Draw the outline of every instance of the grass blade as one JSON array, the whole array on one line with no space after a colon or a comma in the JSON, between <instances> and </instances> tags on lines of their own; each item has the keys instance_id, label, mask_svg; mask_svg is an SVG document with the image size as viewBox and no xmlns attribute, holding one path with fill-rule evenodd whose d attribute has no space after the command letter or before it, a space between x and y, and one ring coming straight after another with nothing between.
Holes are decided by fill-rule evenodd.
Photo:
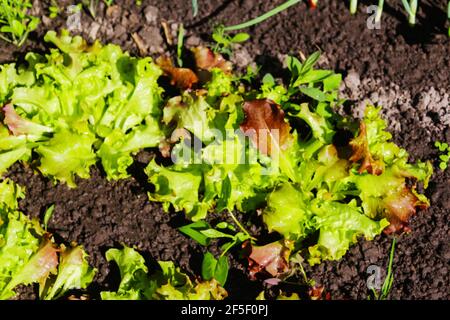
<instances>
[{"instance_id":1,"label":"grass blade","mask_svg":"<svg viewBox=\"0 0 450 320\"><path fill-rule=\"evenodd\" d=\"M198 0L192 0L192 9L193 17L196 17L198 13Z\"/></svg>"},{"instance_id":2,"label":"grass blade","mask_svg":"<svg viewBox=\"0 0 450 320\"><path fill-rule=\"evenodd\" d=\"M290 0L288 1L287 1L281 5L258 17L244 23L243 23L236 25L225 27L224 27L223 31L233 31L249 27L260 23L271 17L288 8L300 2L302 0Z\"/></svg>"},{"instance_id":3,"label":"grass blade","mask_svg":"<svg viewBox=\"0 0 450 320\"><path fill-rule=\"evenodd\" d=\"M395 249L396 242L396 238L393 238L389 259L389 261L387 273L386 278L384 282L381 290L381 294L379 298L379 300L383 300L387 298L392 288L393 282L394 281L393 264Z\"/></svg>"},{"instance_id":4,"label":"grass blade","mask_svg":"<svg viewBox=\"0 0 450 320\"><path fill-rule=\"evenodd\" d=\"M351 14L355 14L357 10L358 0L351 0L350 3L350 12Z\"/></svg>"},{"instance_id":5,"label":"grass blade","mask_svg":"<svg viewBox=\"0 0 450 320\"><path fill-rule=\"evenodd\" d=\"M384 4L384 0L379 0L377 8L377 10L375 18L375 23L376 23L380 22L383 10Z\"/></svg>"},{"instance_id":6,"label":"grass blade","mask_svg":"<svg viewBox=\"0 0 450 320\"><path fill-rule=\"evenodd\" d=\"M185 31L183 24L180 24L177 41L177 62L179 67L183 67L182 55L183 53L183 47Z\"/></svg>"}]
</instances>

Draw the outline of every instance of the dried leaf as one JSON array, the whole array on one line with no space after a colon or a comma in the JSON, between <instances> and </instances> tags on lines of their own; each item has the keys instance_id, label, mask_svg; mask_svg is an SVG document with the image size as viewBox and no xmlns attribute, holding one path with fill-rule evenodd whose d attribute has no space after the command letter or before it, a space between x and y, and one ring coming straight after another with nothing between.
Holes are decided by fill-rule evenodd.
<instances>
[{"instance_id":1,"label":"dried leaf","mask_svg":"<svg viewBox=\"0 0 450 320\"><path fill-rule=\"evenodd\" d=\"M171 84L183 90L191 88L194 84L198 82L198 78L194 72L190 69L186 68L178 68L173 66L171 59L165 56L157 58L156 62L163 71L170 79Z\"/></svg>"}]
</instances>

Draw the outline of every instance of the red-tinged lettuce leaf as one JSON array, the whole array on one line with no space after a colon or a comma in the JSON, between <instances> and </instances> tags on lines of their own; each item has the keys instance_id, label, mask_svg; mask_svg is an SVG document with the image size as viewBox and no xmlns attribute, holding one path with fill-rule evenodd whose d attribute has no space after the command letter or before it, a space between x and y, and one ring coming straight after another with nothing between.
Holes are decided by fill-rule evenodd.
<instances>
[{"instance_id":1,"label":"red-tinged lettuce leaf","mask_svg":"<svg viewBox=\"0 0 450 320\"><path fill-rule=\"evenodd\" d=\"M244 253L248 259L249 265L249 274L251 279L256 279L258 275L264 275L274 277L280 277L289 271L289 258L292 248L292 242L286 240L274 242L263 246L257 246L253 245L248 241L243 244Z\"/></svg>"},{"instance_id":2,"label":"red-tinged lettuce leaf","mask_svg":"<svg viewBox=\"0 0 450 320\"><path fill-rule=\"evenodd\" d=\"M58 264L58 256L57 254L58 250L50 239L46 239L40 248L18 272L14 274L4 291L7 292L15 288L17 285L22 284L28 285L34 283L39 283L42 290L46 281L49 276L56 273Z\"/></svg>"},{"instance_id":3,"label":"red-tinged lettuce leaf","mask_svg":"<svg viewBox=\"0 0 450 320\"><path fill-rule=\"evenodd\" d=\"M87 261L87 255L81 246L77 246L67 249L62 245L62 252L60 256L60 262L56 279L47 293L43 294L44 290L41 289L41 295L45 300L49 300L61 297L69 290L74 289L85 289L92 281L97 270L90 267Z\"/></svg>"},{"instance_id":4,"label":"red-tinged lettuce leaf","mask_svg":"<svg viewBox=\"0 0 450 320\"><path fill-rule=\"evenodd\" d=\"M171 84L183 90L191 88L194 84L198 82L198 78L194 72L190 69L186 68L180 68L174 67L170 58L163 56L156 60L157 65L164 71L164 74L170 78Z\"/></svg>"},{"instance_id":5,"label":"red-tinged lettuce leaf","mask_svg":"<svg viewBox=\"0 0 450 320\"><path fill-rule=\"evenodd\" d=\"M10 103L5 105L2 109L4 116L3 122L14 136L27 135L36 139L40 137L45 133L52 132L52 129L48 127L35 123L29 120L25 119L18 115L14 108L13 104Z\"/></svg>"},{"instance_id":6,"label":"red-tinged lettuce leaf","mask_svg":"<svg viewBox=\"0 0 450 320\"><path fill-rule=\"evenodd\" d=\"M358 175L351 175L348 179L356 186L359 191L359 196L362 201L361 205L366 215L373 219L386 218L392 224L383 232L388 233L409 231L408 224L408 220L415 214L417 209L424 209L428 207L429 203L426 197L416 191L416 182L419 181L426 187L428 180L433 171L430 163L407 164L405 160L397 159L392 166L386 168L384 172L378 176L368 174ZM407 184L406 179L411 181Z\"/></svg>"},{"instance_id":7,"label":"red-tinged lettuce leaf","mask_svg":"<svg viewBox=\"0 0 450 320\"><path fill-rule=\"evenodd\" d=\"M360 162L360 166L358 170L360 174L366 171L371 174L378 175L382 173L384 169L384 165L382 161L378 159L376 160L373 158L369 148L369 142L368 144L366 125L364 122L361 122L358 136L351 141L350 144L353 150L353 154L349 159L350 161L355 163Z\"/></svg>"},{"instance_id":8,"label":"red-tinged lettuce leaf","mask_svg":"<svg viewBox=\"0 0 450 320\"><path fill-rule=\"evenodd\" d=\"M404 188L398 192L390 195L384 199L385 216L391 224L383 231L387 234L412 231L410 230L408 223L411 217L416 214L416 208L425 209L429 207L429 204L427 200L423 195L417 194L407 187L405 185Z\"/></svg>"},{"instance_id":9,"label":"red-tinged lettuce leaf","mask_svg":"<svg viewBox=\"0 0 450 320\"><path fill-rule=\"evenodd\" d=\"M231 73L232 69L232 64L224 59L222 55L218 53L214 53L210 48L200 46L199 47L193 48L192 51L193 52L197 68L205 70L210 71L214 68L220 68L223 72L227 73Z\"/></svg>"},{"instance_id":10,"label":"red-tinged lettuce leaf","mask_svg":"<svg viewBox=\"0 0 450 320\"><path fill-rule=\"evenodd\" d=\"M282 150L287 149L291 140L290 129L289 123L285 121L285 114L279 105L272 101L267 99L260 99L245 102L243 108L245 115L245 119L240 127L244 134L250 136L253 142L263 154L271 155L276 150Z\"/></svg>"},{"instance_id":11,"label":"red-tinged lettuce leaf","mask_svg":"<svg viewBox=\"0 0 450 320\"><path fill-rule=\"evenodd\" d=\"M325 292L325 290L324 286L320 285L315 285L311 287L310 287L308 291L308 296L309 296L311 300L331 300L331 295L329 292Z\"/></svg>"}]
</instances>

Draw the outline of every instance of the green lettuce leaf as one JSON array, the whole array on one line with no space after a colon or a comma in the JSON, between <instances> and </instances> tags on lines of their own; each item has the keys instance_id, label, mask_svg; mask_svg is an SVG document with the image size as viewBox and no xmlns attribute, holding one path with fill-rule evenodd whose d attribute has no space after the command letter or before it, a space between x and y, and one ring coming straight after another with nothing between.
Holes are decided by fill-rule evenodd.
<instances>
[{"instance_id":1,"label":"green lettuce leaf","mask_svg":"<svg viewBox=\"0 0 450 320\"><path fill-rule=\"evenodd\" d=\"M39 294L41 298L46 299L61 297L70 289L77 289L86 288L91 281L95 273L95 269L90 268L85 259L86 255L80 246L68 249L63 246L59 248L54 242L51 236L43 230L37 220L32 220L17 210L19 198L23 198L24 194L20 187L8 180L0 181L0 300L11 298L15 296L14 288L20 285L28 285L34 283L39 283Z\"/></svg>"},{"instance_id":2,"label":"green lettuce leaf","mask_svg":"<svg viewBox=\"0 0 450 320\"><path fill-rule=\"evenodd\" d=\"M36 148L36 152L41 156L39 169L41 173L47 176L52 176L59 181L65 182L70 187L74 187L75 183L74 179L76 175L82 178L88 178L90 175L90 166L95 164L96 158L93 148L95 140L95 136L91 134L79 134L68 131L61 131L56 133L50 141L40 145Z\"/></svg>"},{"instance_id":3,"label":"green lettuce leaf","mask_svg":"<svg viewBox=\"0 0 450 320\"><path fill-rule=\"evenodd\" d=\"M156 271L149 275L144 259L138 252L131 248L125 246L123 249L111 249L107 251L106 256L108 261L113 261L118 265L122 279L116 292L101 292L101 298L104 300L119 300L123 299L130 300L219 300L225 298L227 293L215 280L199 282L198 281L192 282L188 276L180 271L180 269L171 262L158 261L160 270Z\"/></svg>"},{"instance_id":4,"label":"green lettuce leaf","mask_svg":"<svg viewBox=\"0 0 450 320\"><path fill-rule=\"evenodd\" d=\"M88 178L90 166L101 160L108 179L118 179L128 177L127 168L132 164L132 155L145 148L158 146L164 135L160 128L159 121L161 114L162 90L157 81L162 72L150 58L133 58L114 45L103 46L97 41L91 47L80 37L71 37L67 31L62 31L60 35L51 30L45 37L46 41L57 46L44 56L34 53L26 54L27 66L4 65L0 69L0 107L5 116L0 118L0 173L4 171L17 160L30 161L33 150L40 158L40 171L45 175L66 183L71 187L75 187L74 176ZM6 134L2 128L7 128Z\"/></svg>"},{"instance_id":5,"label":"green lettuce leaf","mask_svg":"<svg viewBox=\"0 0 450 320\"><path fill-rule=\"evenodd\" d=\"M76 246L68 249L63 248L58 269L56 278L48 291L45 295L40 294L47 300L56 299L64 295L68 290L75 289L86 289L88 285L92 282L96 272L96 269L90 267L87 261L87 255L81 246Z\"/></svg>"},{"instance_id":6,"label":"green lettuce leaf","mask_svg":"<svg viewBox=\"0 0 450 320\"><path fill-rule=\"evenodd\" d=\"M377 235L381 233L383 229L390 224L386 219L379 221L375 221L364 215L361 209L357 207L355 201L345 204L329 201L316 203L312 208L315 226L319 231L319 237L316 244L308 248L310 256L308 260L311 265L317 264L322 260L338 260L346 253L351 245L357 242L359 236L364 236L367 240L371 240Z\"/></svg>"}]
</instances>

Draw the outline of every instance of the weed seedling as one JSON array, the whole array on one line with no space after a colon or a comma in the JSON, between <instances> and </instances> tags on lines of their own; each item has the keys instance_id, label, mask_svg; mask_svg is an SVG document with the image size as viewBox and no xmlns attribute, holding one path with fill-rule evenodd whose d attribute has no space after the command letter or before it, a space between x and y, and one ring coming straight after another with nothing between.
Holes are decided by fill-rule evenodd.
<instances>
[{"instance_id":1,"label":"weed seedling","mask_svg":"<svg viewBox=\"0 0 450 320\"><path fill-rule=\"evenodd\" d=\"M247 41L250 36L246 33L238 33L233 36L228 35L225 31L224 26L217 26L213 32L212 37L216 44L215 44L212 51L219 52L224 54L231 55L232 53L232 46L237 43L241 43Z\"/></svg>"},{"instance_id":2,"label":"weed seedling","mask_svg":"<svg viewBox=\"0 0 450 320\"><path fill-rule=\"evenodd\" d=\"M439 156L439 168L443 171L447 169L449 160L450 160L450 147L448 144L448 143L436 141L434 145L439 150L441 154Z\"/></svg>"},{"instance_id":3,"label":"weed seedling","mask_svg":"<svg viewBox=\"0 0 450 320\"><path fill-rule=\"evenodd\" d=\"M60 11L60 9L56 0L52 0L49 9L50 14L49 15L50 18L53 19L57 17Z\"/></svg>"},{"instance_id":4,"label":"weed seedling","mask_svg":"<svg viewBox=\"0 0 450 320\"><path fill-rule=\"evenodd\" d=\"M450 23L450 2L449 0L447 7L447 17ZM449 25L448 31L448 35L450 38L450 27Z\"/></svg>"},{"instance_id":5,"label":"weed seedling","mask_svg":"<svg viewBox=\"0 0 450 320\"><path fill-rule=\"evenodd\" d=\"M29 0L25 1L21 0L0 0L0 38L19 47L25 42L30 32L35 31L40 22L40 19L34 16L28 14L28 10L33 7Z\"/></svg>"},{"instance_id":6,"label":"weed seedling","mask_svg":"<svg viewBox=\"0 0 450 320\"><path fill-rule=\"evenodd\" d=\"M379 0L376 13L375 19L375 23L379 23L381 20L382 13L383 11L384 4L384 0Z\"/></svg>"}]
</instances>

